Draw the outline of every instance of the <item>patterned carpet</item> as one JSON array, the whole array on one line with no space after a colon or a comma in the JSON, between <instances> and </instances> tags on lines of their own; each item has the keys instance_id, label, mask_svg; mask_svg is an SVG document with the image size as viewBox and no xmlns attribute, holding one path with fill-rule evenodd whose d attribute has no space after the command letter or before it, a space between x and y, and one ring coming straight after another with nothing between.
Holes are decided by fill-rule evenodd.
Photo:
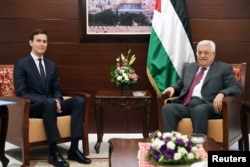
<instances>
[{"instance_id":1,"label":"patterned carpet","mask_svg":"<svg viewBox=\"0 0 250 167\"><path fill-rule=\"evenodd\" d=\"M90 165L88 165L80 164L74 161L66 161L69 162L71 167L85 166L92 167L107 167L109 166L108 151L109 145L106 141L101 144L100 152L101 153L97 154L94 149L95 142L90 142L90 155L86 157L91 158L92 162ZM30 152L31 166L29 167L51 167L53 166L49 164L47 160L48 158L48 147L40 147L38 148L32 149ZM5 151L7 157L10 161L8 165L8 167L20 167L21 163L21 149L19 148L10 148L12 149L8 149ZM67 156L67 150L69 146L68 142L65 144L60 144L59 147L60 153L62 153L63 157L66 158ZM1 163L0 166L1 167Z\"/></svg>"}]
</instances>

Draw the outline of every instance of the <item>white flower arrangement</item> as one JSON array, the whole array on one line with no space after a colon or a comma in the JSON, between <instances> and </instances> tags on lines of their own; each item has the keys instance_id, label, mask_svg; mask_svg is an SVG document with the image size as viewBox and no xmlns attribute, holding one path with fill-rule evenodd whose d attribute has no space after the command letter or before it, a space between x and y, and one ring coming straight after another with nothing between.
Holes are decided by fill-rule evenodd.
<instances>
[{"instance_id":1,"label":"white flower arrangement","mask_svg":"<svg viewBox=\"0 0 250 167\"><path fill-rule=\"evenodd\" d=\"M110 73L111 75L111 82L115 82L117 86L123 84L131 85L136 83L138 81L139 77L135 72L134 68L132 68L132 66L134 63L136 59L136 57L134 53L131 57L131 52L130 48L127 52L127 53L125 56L122 52L121 55L117 58L116 59L116 66L112 66L111 69Z\"/></svg>"},{"instance_id":2,"label":"white flower arrangement","mask_svg":"<svg viewBox=\"0 0 250 167\"><path fill-rule=\"evenodd\" d=\"M196 162L201 161L201 158L199 153L198 152L198 147L191 141L187 135L182 135L181 133L174 131L172 132L162 133L158 130L155 135L150 138L151 142L152 142L146 158L150 162L155 165L159 165L180 164L190 164Z\"/></svg>"}]
</instances>

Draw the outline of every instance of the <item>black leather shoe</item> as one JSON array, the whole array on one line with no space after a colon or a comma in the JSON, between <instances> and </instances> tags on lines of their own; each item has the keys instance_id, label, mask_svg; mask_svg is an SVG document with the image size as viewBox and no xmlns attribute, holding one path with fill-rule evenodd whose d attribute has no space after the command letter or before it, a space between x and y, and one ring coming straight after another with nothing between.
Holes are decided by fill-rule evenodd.
<instances>
[{"instance_id":1,"label":"black leather shoe","mask_svg":"<svg viewBox=\"0 0 250 167\"><path fill-rule=\"evenodd\" d=\"M50 164L54 165L56 167L68 167L70 166L64 159L62 155L58 152L55 154L53 154L49 155L49 156L48 160Z\"/></svg>"},{"instance_id":2,"label":"black leather shoe","mask_svg":"<svg viewBox=\"0 0 250 167\"><path fill-rule=\"evenodd\" d=\"M75 150L77 151L68 151L68 159L71 160L77 161L77 162L85 164L90 164L91 162L91 160L83 155L79 150Z\"/></svg>"}]
</instances>

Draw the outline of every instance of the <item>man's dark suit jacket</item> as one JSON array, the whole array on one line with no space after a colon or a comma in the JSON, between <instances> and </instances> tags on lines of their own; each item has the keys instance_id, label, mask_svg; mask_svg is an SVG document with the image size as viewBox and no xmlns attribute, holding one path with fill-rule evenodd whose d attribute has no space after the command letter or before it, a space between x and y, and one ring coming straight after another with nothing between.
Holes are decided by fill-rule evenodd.
<instances>
[{"instance_id":1,"label":"man's dark suit jacket","mask_svg":"<svg viewBox=\"0 0 250 167\"><path fill-rule=\"evenodd\" d=\"M222 93L226 96L229 95L241 95L243 88L235 78L233 74L232 66L229 64L219 61L214 61L211 65L204 81L201 91L202 96L204 100L208 103L212 103L216 95L221 92ZM172 85L172 86L175 90L175 94L177 97L178 95L180 100L182 100L186 94L199 68L198 64L199 63L195 62L193 63L189 63L185 64L184 69L183 67L182 75L176 84Z\"/></svg>"},{"instance_id":2,"label":"man's dark suit jacket","mask_svg":"<svg viewBox=\"0 0 250 167\"><path fill-rule=\"evenodd\" d=\"M45 58L44 59L45 68L46 72L46 90L44 90L40 75L40 74L34 61L30 54L29 56L25 57L17 62L14 66L14 83L15 87L16 95L28 98L32 101L36 101L37 98L41 99L42 98L58 98L62 100L62 96L60 87L59 82L59 78L57 70L55 63Z\"/></svg>"},{"instance_id":3,"label":"man's dark suit jacket","mask_svg":"<svg viewBox=\"0 0 250 167\"><path fill-rule=\"evenodd\" d=\"M57 70L55 63L45 58L44 57L44 62L46 73L46 84L45 88L40 75L40 74L31 54L15 63L14 68L14 82L16 94L18 96L29 98L31 101L30 110L30 117L39 118L43 118L44 122L45 131L48 139L48 143L52 143L57 141L60 137L60 136L56 122L54 118L56 111L56 103L54 99L62 99L61 89L59 83L59 78ZM82 107L84 106L84 98L83 101L83 105L80 104L81 102L80 98L76 97L71 98L61 102L62 114L69 114L68 109L71 109L70 113L72 117L71 128L71 137L78 139L82 136L83 113L84 114ZM48 103L44 107L44 102ZM55 106L51 107L53 104L54 101ZM43 110L47 110L44 113Z\"/></svg>"}]
</instances>

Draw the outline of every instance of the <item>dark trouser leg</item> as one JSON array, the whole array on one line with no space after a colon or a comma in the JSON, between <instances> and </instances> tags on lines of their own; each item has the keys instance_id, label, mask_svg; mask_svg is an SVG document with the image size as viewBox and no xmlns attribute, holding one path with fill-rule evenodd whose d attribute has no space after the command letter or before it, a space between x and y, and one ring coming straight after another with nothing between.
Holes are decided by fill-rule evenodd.
<instances>
[{"instance_id":1,"label":"dark trouser leg","mask_svg":"<svg viewBox=\"0 0 250 167\"><path fill-rule=\"evenodd\" d=\"M49 143L56 142L60 139L60 134L58 129L57 124L56 101L53 99L47 99L44 105L44 109L43 120L48 140Z\"/></svg>"},{"instance_id":2,"label":"dark trouser leg","mask_svg":"<svg viewBox=\"0 0 250 167\"><path fill-rule=\"evenodd\" d=\"M214 114L214 110L212 106L206 103L202 100L198 98L192 98L191 102L190 103L187 107L190 109L190 115L192 122L193 129L193 133L196 133L207 134L208 126L208 119L212 118Z\"/></svg>"},{"instance_id":3,"label":"dark trouser leg","mask_svg":"<svg viewBox=\"0 0 250 167\"><path fill-rule=\"evenodd\" d=\"M169 132L178 130L177 129L177 125L180 119L187 117L189 117L189 110L182 104L176 103L169 103L171 104L167 104L162 107L162 111L163 127L164 132Z\"/></svg>"},{"instance_id":4,"label":"dark trouser leg","mask_svg":"<svg viewBox=\"0 0 250 167\"><path fill-rule=\"evenodd\" d=\"M83 128L84 114L85 102L83 98L79 97L73 97L71 98L66 100L62 102L62 115L71 115L71 135L72 139L78 139L82 137L83 135Z\"/></svg>"},{"instance_id":5,"label":"dark trouser leg","mask_svg":"<svg viewBox=\"0 0 250 167\"><path fill-rule=\"evenodd\" d=\"M34 103L31 104L30 113L30 117L33 118L42 118L44 123L45 131L48 139L48 143L50 143L57 142L60 138L59 129L58 131L57 122L56 103L54 99L50 98L51 99L43 99Z\"/></svg>"}]
</instances>

